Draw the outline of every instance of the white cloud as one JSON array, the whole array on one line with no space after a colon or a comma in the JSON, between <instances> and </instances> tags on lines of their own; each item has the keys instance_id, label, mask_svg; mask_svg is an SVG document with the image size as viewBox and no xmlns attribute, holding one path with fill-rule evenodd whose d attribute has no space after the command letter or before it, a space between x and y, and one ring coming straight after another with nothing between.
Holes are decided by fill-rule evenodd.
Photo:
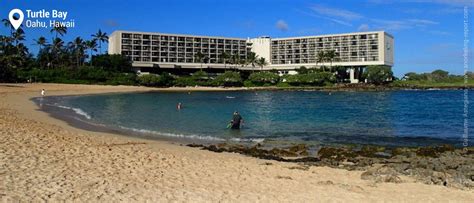
<instances>
[{"instance_id":1,"label":"white cloud","mask_svg":"<svg viewBox=\"0 0 474 203\"><path fill-rule=\"evenodd\" d=\"M320 5L316 5L311 7L312 10L321 15L327 16L335 18L343 19L349 21L355 20L363 18L363 16L357 13L350 11L342 9L328 7Z\"/></svg>"},{"instance_id":2,"label":"white cloud","mask_svg":"<svg viewBox=\"0 0 474 203\"><path fill-rule=\"evenodd\" d=\"M282 31L287 31L289 28L287 23L283 20L278 20L276 23L276 28Z\"/></svg>"},{"instance_id":3,"label":"white cloud","mask_svg":"<svg viewBox=\"0 0 474 203\"><path fill-rule=\"evenodd\" d=\"M369 25L367 24L362 24L358 27L358 31L365 32L365 31L369 31Z\"/></svg>"}]
</instances>

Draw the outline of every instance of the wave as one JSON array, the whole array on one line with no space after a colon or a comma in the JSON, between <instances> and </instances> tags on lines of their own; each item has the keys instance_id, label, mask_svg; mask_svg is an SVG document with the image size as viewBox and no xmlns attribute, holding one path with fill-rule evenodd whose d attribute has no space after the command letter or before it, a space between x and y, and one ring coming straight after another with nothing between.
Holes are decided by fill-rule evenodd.
<instances>
[{"instance_id":1,"label":"wave","mask_svg":"<svg viewBox=\"0 0 474 203\"><path fill-rule=\"evenodd\" d=\"M135 132L154 135L170 137L179 138L195 139L199 140L218 141L225 141L229 140L237 142L255 142L257 143L262 142L265 140L262 138L255 139L251 138L235 138L227 139L210 136L197 135L193 134L187 134L189 135L182 134L168 133L155 131L151 130L143 129L132 128L123 126L117 126L120 128L124 130L129 130Z\"/></svg>"},{"instance_id":2,"label":"wave","mask_svg":"<svg viewBox=\"0 0 474 203\"><path fill-rule=\"evenodd\" d=\"M88 119L89 121L91 118L91 116L81 109L79 108L70 107L61 105L56 105L58 104L54 105L53 106L65 109L71 110L75 112L76 114L81 115Z\"/></svg>"}]
</instances>

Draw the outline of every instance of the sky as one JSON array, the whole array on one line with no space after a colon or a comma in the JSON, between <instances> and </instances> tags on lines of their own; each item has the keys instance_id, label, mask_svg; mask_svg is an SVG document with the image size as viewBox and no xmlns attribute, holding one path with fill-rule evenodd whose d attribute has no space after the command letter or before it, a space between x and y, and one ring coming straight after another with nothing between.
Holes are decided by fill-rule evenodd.
<instances>
[{"instance_id":1,"label":"sky","mask_svg":"<svg viewBox=\"0 0 474 203\"><path fill-rule=\"evenodd\" d=\"M302 0L194 0L170 1L155 0L145 1L103 0L99 1L85 0L3 0L0 4L0 15L6 19L11 9L17 8L24 11L29 9L34 11L44 9L48 11L54 9L68 12L67 20L74 19L75 27L68 30L63 40L69 41L79 36L87 40L100 29L109 34L116 30L123 30L170 33L249 38L262 36L285 37L341 33L363 31L385 31L394 36L395 41L394 50L395 64L392 69L397 77L409 72L430 72L436 69L444 69L453 74L462 74L464 70L463 48L465 39L472 39L474 17L474 0L341 0L337 1L325 0L318 1ZM39 51L33 40L43 36L50 40L54 37L49 28L25 28L27 44L33 54ZM464 37L464 9L466 5L469 11L468 36ZM472 40L467 46L470 53L470 64L472 64ZM9 29L1 26L0 35L9 34Z\"/></svg>"}]
</instances>

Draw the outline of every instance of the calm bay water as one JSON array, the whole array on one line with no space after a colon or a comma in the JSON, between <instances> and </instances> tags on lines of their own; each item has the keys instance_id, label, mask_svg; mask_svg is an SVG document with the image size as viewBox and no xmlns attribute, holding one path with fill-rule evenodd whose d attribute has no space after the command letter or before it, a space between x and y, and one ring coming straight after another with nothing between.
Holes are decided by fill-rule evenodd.
<instances>
[{"instance_id":1,"label":"calm bay water","mask_svg":"<svg viewBox=\"0 0 474 203\"><path fill-rule=\"evenodd\" d=\"M338 143L395 145L424 145L446 143L461 145L464 128L464 111L463 90L442 90L438 91L396 91L374 92L333 92L330 96L327 92L313 91L253 91L230 92L194 92L190 94L186 92L167 93L163 92L131 93L47 98L49 103L58 107L72 109L79 118L113 128L138 132L158 138L162 136L189 137L194 139L209 140L258 141L300 141L325 144ZM243 129L235 131L226 128L234 110L240 111L245 121ZM469 116L469 134L473 133L474 121L473 112ZM175 106L180 101L185 108L177 110Z\"/></svg>"}]
</instances>

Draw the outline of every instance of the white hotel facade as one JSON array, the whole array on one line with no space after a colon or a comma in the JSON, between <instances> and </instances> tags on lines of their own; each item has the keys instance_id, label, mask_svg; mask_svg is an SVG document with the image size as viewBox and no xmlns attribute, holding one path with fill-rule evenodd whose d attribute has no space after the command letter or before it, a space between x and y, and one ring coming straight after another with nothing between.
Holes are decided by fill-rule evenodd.
<instances>
[{"instance_id":1,"label":"white hotel facade","mask_svg":"<svg viewBox=\"0 0 474 203\"><path fill-rule=\"evenodd\" d=\"M202 66L206 68L217 69L229 68L221 56L225 52L245 58L250 51L254 52L260 57L264 57L269 64L262 70L278 70L285 71L297 69L303 66L308 68L324 66L342 66L347 67L351 77L351 82L358 82L355 75L361 72L367 65L380 65L393 66L394 59L393 55L394 41L393 36L383 31L349 33L299 37L279 38L262 37L250 39L173 34L125 31L115 31L109 37L109 54L120 54L130 57L133 62L133 66L139 68L153 68L168 69L177 68L192 69L201 68L201 64L194 56L199 52L203 53L208 60ZM335 50L336 56L332 62L317 63L317 53L321 51ZM243 70L261 69L250 66L233 66L238 69Z\"/></svg>"}]
</instances>

